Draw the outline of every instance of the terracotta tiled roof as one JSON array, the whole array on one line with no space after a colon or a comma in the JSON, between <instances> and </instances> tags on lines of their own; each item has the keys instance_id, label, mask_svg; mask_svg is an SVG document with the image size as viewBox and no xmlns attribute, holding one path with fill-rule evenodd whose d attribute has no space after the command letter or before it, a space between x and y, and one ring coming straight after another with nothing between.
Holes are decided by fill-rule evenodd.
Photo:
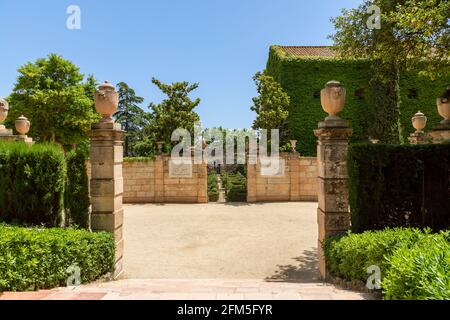
<instances>
[{"instance_id":1,"label":"terracotta tiled roof","mask_svg":"<svg viewBox=\"0 0 450 320\"><path fill-rule=\"evenodd\" d=\"M281 49L286 53L290 55L299 56L313 56L328 57L332 57L336 56L336 52L333 50L331 46L280 46Z\"/></svg>"}]
</instances>

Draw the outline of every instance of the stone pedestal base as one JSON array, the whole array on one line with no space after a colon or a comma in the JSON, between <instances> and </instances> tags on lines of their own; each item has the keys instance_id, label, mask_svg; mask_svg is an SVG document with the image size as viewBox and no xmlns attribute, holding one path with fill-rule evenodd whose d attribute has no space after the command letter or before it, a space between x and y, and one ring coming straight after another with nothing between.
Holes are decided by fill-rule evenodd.
<instances>
[{"instance_id":1,"label":"stone pedestal base","mask_svg":"<svg viewBox=\"0 0 450 320\"><path fill-rule=\"evenodd\" d=\"M429 135L422 131L423 132L418 131L420 132L416 132L412 133L408 139L411 145L412 144L427 144L431 143L432 139Z\"/></svg>"},{"instance_id":2,"label":"stone pedestal base","mask_svg":"<svg viewBox=\"0 0 450 320\"><path fill-rule=\"evenodd\" d=\"M319 124L319 129L314 131L315 135L319 138L317 151L318 165L318 181L319 185L318 200L319 203L317 212L318 232L319 268L322 279L327 277L326 263L323 248L324 241L327 237L345 233L349 230L351 222L349 209L348 190L347 158L348 144L348 140L353 132L351 128L339 126L326 126L326 122Z\"/></svg>"},{"instance_id":3,"label":"stone pedestal base","mask_svg":"<svg viewBox=\"0 0 450 320\"><path fill-rule=\"evenodd\" d=\"M450 141L450 124L445 124L447 123L442 124L442 123L434 127L432 131L428 134L432 137L432 142L436 144L441 143L446 141Z\"/></svg>"},{"instance_id":4,"label":"stone pedestal base","mask_svg":"<svg viewBox=\"0 0 450 320\"><path fill-rule=\"evenodd\" d=\"M115 255L116 259L115 264L114 278L117 279L123 275L123 238L122 234L123 218L123 210L122 206L123 198L123 179L122 174L123 152L123 139L125 132L121 130L120 124L109 122L101 122L92 125L90 134L91 142L90 158L91 162L91 176L90 187L92 207L91 220L91 228L95 231L105 231L114 233L116 249Z\"/></svg>"},{"instance_id":5,"label":"stone pedestal base","mask_svg":"<svg viewBox=\"0 0 450 320\"><path fill-rule=\"evenodd\" d=\"M29 145L30 145L34 144L33 139L25 135L13 135L11 129L3 129L5 130L0 130L0 141L14 142L15 141L21 141Z\"/></svg>"}]
</instances>

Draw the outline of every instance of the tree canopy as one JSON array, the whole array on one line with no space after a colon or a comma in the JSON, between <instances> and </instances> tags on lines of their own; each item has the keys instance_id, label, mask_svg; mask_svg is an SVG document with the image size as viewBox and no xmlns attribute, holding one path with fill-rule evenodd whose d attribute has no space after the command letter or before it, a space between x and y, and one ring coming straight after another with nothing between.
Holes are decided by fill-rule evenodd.
<instances>
[{"instance_id":1,"label":"tree canopy","mask_svg":"<svg viewBox=\"0 0 450 320\"><path fill-rule=\"evenodd\" d=\"M46 57L25 64L18 69L19 75L15 84L13 91L8 98L11 108L8 121L11 126L16 118L23 114L31 121L30 135L39 141L50 141L65 145L77 144L87 140L87 133L91 124L99 120L100 116L94 110L93 94L96 90L97 81L90 75L84 83L84 76L73 63L55 54L51 54Z\"/></svg>"},{"instance_id":2,"label":"tree canopy","mask_svg":"<svg viewBox=\"0 0 450 320\"><path fill-rule=\"evenodd\" d=\"M117 88L119 99L118 109L114 116L117 122L122 125L122 129L126 131L124 146L124 156L132 156L134 147L137 142L142 139L142 130L144 126L148 124L148 118L144 111L138 105L144 102L144 98L137 96L134 89L128 86L128 84L124 82L117 83Z\"/></svg>"},{"instance_id":3,"label":"tree canopy","mask_svg":"<svg viewBox=\"0 0 450 320\"><path fill-rule=\"evenodd\" d=\"M450 13L450 2L446 0L367 0L358 7L350 10L344 9L341 16L332 19L336 30L335 34L331 37L334 41L335 47L342 57L349 58L363 58L371 61L374 73L371 83L374 110L368 110L373 120L368 130L373 137L389 143L396 143L404 141L400 120L401 108L400 88L399 84L401 70L414 70L432 79L439 75L446 74L450 71L449 67L450 33L449 21ZM375 27L375 22L380 25Z\"/></svg>"}]
</instances>

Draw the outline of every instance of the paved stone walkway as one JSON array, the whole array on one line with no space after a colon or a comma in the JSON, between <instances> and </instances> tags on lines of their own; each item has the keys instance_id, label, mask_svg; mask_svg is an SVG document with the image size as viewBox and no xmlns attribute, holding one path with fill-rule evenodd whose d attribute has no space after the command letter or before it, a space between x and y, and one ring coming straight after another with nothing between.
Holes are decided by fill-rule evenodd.
<instances>
[{"instance_id":1,"label":"paved stone walkway","mask_svg":"<svg viewBox=\"0 0 450 320\"><path fill-rule=\"evenodd\" d=\"M0 296L0 300L19 300L23 299L30 300L352 300L373 299L373 295L342 290L328 284L318 283L303 283L269 282L261 280L246 279L232 280L193 280L189 279L177 280L159 279L161 280L126 279L118 281L86 285L78 287L64 288L27 293L6 293Z\"/></svg>"}]
</instances>

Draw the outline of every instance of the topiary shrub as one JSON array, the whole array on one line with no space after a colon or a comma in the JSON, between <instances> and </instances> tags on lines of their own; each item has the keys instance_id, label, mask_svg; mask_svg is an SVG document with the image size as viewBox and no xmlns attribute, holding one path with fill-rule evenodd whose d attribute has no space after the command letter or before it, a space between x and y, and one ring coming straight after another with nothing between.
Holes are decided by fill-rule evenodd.
<instances>
[{"instance_id":1,"label":"topiary shrub","mask_svg":"<svg viewBox=\"0 0 450 320\"><path fill-rule=\"evenodd\" d=\"M209 174L207 179L208 193L208 198L209 202L217 202L219 198L219 190L218 192L219 187L217 181L217 175L214 173L210 173L212 174Z\"/></svg>"},{"instance_id":2,"label":"topiary shrub","mask_svg":"<svg viewBox=\"0 0 450 320\"><path fill-rule=\"evenodd\" d=\"M63 150L56 145L44 144L37 144L30 146L23 143L16 142L12 143L0 143L0 221L30 225L58 226L61 221L63 208L66 167Z\"/></svg>"},{"instance_id":3,"label":"topiary shrub","mask_svg":"<svg viewBox=\"0 0 450 320\"><path fill-rule=\"evenodd\" d=\"M222 179L226 192L226 200L230 202L245 202L247 199L247 182L245 177L239 172L235 173L222 173Z\"/></svg>"},{"instance_id":4,"label":"topiary shrub","mask_svg":"<svg viewBox=\"0 0 450 320\"><path fill-rule=\"evenodd\" d=\"M0 291L20 291L46 289L66 285L68 277L72 274L69 267L79 267L82 283L90 282L109 272L113 272L115 257L114 235L106 232L93 233L85 230L65 229L55 228L49 229L14 227L0 224Z\"/></svg>"},{"instance_id":5,"label":"topiary shrub","mask_svg":"<svg viewBox=\"0 0 450 320\"><path fill-rule=\"evenodd\" d=\"M66 225L76 225L83 228L88 228L89 224L89 209L90 205L89 190L89 184L86 166L86 154L80 150L75 149L66 154L66 158L67 168L66 185L64 198L64 202Z\"/></svg>"}]
</instances>

